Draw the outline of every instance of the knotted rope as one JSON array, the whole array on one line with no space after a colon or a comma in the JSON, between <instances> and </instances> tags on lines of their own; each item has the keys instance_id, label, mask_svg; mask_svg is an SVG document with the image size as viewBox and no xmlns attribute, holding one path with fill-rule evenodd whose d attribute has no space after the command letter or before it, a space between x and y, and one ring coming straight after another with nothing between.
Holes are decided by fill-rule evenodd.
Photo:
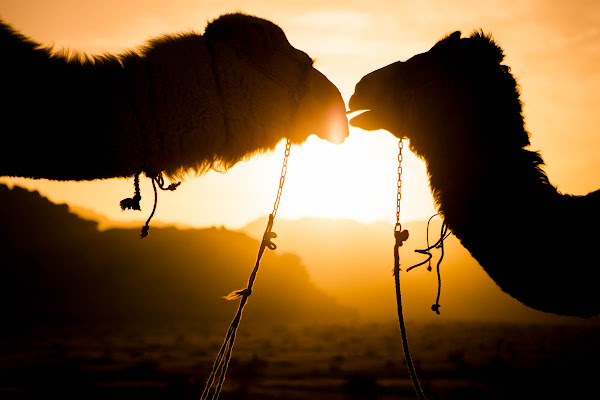
<instances>
[{"instance_id":1,"label":"knotted rope","mask_svg":"<svg viewBox=\"0 0 600 400\"><path fill-rule=\"evenodd\" d=\"M287 171L287 162L290 151L291 143L289 138L286 144L285 153L280 179L279 186L272 212L269 216L268 221L258 253L257 258L246 288L241 290L234 291L223 298L230 300L241 298L236 314L229 327L225 339L217 356L201 397L201 400L207 400L211 392L211 389L218 374L218 380L212 392L212 400L218 399L223 385L230 360L237 331L242 315L243 310L252 291L253 286L265 248L272 250L276 249L277 245L271 241L278 236L272 230L273 224L279 205L284 182Z\"/></svg>"},{"instance_id":2,"label":"knotted rope","mask_svg":"<svg viewBox=\"0 0 600 400\"><path fill-rule=\"evenodd\" d=\"M142 228L140 238L144 238L148 236L149 224L155 213L158 199L156 186L165 191L175 191L181 182L172 183L166 187L164 185L164 180L162 172L160 172L154 176L146 174L147 176L151 178L154 192L154 202L153 209L145 224ZM120 206L123 211L128 209L140 211L141 209L140 205L141 195L139 183L139 176L142 172L137 172L134 177L134 196L131 198L127 198L120 201Z\"/></svg>"},{"instance_id":3,"label":"knotted rope","mask_svg":"<svg viewBox=\"0 0 600 400\"><path fill-rule=\"evenodd\" d=\"M426 237L427 242L427 248L423 249L416 249L415 252L422 254L427 255L427 259L408 268L407 272L426 263L428 264L427 271L432 271L431 262L432 256L431 250L435 248L440 248L441 254L436 266L438 285L437 295L435 304L432 305L431 309L439 315L440 313L439 309L441 305L439 303L441 292L441 281L440 266L444 257L444 241L450 234L448 231L448 227L445 221L442 223L440 237L436 243L430 246L429 243L429 226L432 219L439 214L435 214L428 219Z\"/></svg>"}]
</instances>

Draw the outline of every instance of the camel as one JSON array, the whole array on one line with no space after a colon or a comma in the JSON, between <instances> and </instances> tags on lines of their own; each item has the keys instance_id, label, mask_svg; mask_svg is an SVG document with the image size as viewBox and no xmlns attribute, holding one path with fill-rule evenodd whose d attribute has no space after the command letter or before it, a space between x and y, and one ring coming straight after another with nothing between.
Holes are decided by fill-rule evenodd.
<instances>
[{"instance_id":1,"label":"camel","mask_svg":"<svg viewBox=\"0 0 600 400\"><path fill-rule=\"evenodd\" d=\"M447 226L502 290L531 308L561 315L591 317L600 314L600 304L597 296L600 265L589 247L600 240L599 222L600 190L581 196L562 194L550 182L543 168L544 162L539 152L528 150L530 136L525 128L519 87L509 67L502 64L505 52L490 35L478 31L463 39L460 32L452 33L435 44L429 51L415 56L404 62L396 62L368 74L359 81L349 102L350 111L365 111L351 119L350 124L365 130L385 129L400 139L407 138L412 151L426 163L431 190L437 207Z\"/></svg>"},{"instance_id":2,"label":"camel","mask_svg":"<svg viewBox=\"0 0 600 400\"><path fill-rule=\"evenodd\" d=\"M313 60L305 53L291 46L281 28L269 21L249 15L235 13L222 16L207 24L203 34L191 32L165 36L151 40L145 46L116 55L109 54L93 56L74 51L56 51L25 37L0 20L0 48L3 54L0 72L2 95L0 110L3 155L0 159L0 176L77 181L137 176L142 172L153 178L178 178L189 172L200 174L210 169L224 170L255 154L271 150L285 137L294 144L304 142L311 133L334 143L341 143L349 135L345 104L337 88L313 66Z\"/></svg>"}]
</instances>

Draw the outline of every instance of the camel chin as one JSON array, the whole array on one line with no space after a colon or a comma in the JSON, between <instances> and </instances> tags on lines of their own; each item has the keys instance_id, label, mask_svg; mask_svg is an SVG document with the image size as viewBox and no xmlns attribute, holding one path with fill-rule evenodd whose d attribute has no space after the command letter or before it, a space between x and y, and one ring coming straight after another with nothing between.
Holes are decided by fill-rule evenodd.
<instances>
[{"instance_id":1,"label":"camel chin","mask_svg":"<svg viewBox=\"0 0 600 400\"><path fill-rule=\"evenodd\" d=\"M373 110L350 110L353 112L359 112L361 113L353 117L349 121L350 125L364 130L371 131L376 130L383 129L382 116Z\"/></svg>"}]
</instances>

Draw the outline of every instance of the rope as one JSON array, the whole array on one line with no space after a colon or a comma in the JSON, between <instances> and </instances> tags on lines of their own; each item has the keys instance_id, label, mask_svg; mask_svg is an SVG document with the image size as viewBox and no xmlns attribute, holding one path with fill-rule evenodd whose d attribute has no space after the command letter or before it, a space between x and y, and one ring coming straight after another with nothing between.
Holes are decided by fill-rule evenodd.
<instances>
[{"instance_id":1,"label":"rope","mask_svg":"<svg viewBox=\"0 0 600 400\"><path fill-rule=\"evenodd\" d=\"M266 247L273 251L277 248L276 244L271 241L278 236L272 231L273 223L280 203L280 199L287 170L287 162L291 146L291 142L288 138L286 145L285 154L280 179L279 186L272 212L269 216L268 222L263 236L254 267L250 275L247 287L244 289L231 292L223 298L230 300L241 298L236 314L230 325L223 343L219 352L213 364L213 367L201 396L201 400L207 400L212 392L211 400L217 400L221 392L230 360L238 327L242 316L243 310L251 293L254 282L256 278L260 263ZM212 388L216 378L217 380L216 386Z\"/></svg>"},{"instance_id":2,"label":"rope","mask_svg":"<svg viewBox=\"0 0 600 400\"><path fill-rule=\"evenodd\" d=\"M397 239L394 248L394 273L396 294L397 310L400 330L405 358L412 383L415 391L419 399L425 400L425 396L418 380L412 359L410 353L406 331L405 322L403 316L403 311L401 297L399 271L400 273L399 260L399 248L402 244Z\"/></svg>"},{"instance_id":3,"label":"rope","mask_svg":"<svg viewBox=\"0 0 600 400\"><path fill-rule=\"evenodd\" d=\"M154 202L153 209L145 224L142 228L140 238L142 239L148 236L149 224L155 213L157 205L157 193L156 184L161 190L168 191L174 191L182 182L171 183L169 186L165 187L164 180L162 172L160 172L155 176L151 176L147 173L145 174L151 178L154 192ZM132 198L128 198L121 200L120 204L122 211L129 209L140 211L141 209L140 204L141 196L139 182L140 171L135 174L134 179L134 195Z\"/></svg>"},{"instance_id":4,"label":"rope","mask_svg":"<svg viewBox=\"0 0 600 400\"><path fill-rule=\"evenodd\" d=\"M140 211L141 209L140 204L141 196L139 182L139 176L141 172L137 172L134 177L134 196L131 198L126 198L120 201L120 206L122 211L129 209Z\"/></svg>"},{"instance_id":5,"label":"rope","mask_svg":"<svg viewBox=\"0 0 600 400\"><path fill-rule=\"evenodd\" d=\"M402 168L401 164L403 159L402 154L403 144L401 138L399 142L398 169L397 194L396 215L396 222L394 230L395 243L394 248L394 269L393 271L395 282L396 299L399 325L405 358L412 383L416 393L419 399L425 400L425 396L418 380L412 359L410 353L403 314L400 285L400 272L399 249L408 238L409 234L407 230L402 230L400 222L401 189L402 183L401 178L402 172Z\"/></svg>"},{"instance_id":6,"label":"rope","mask_svg":"<svg viewBox=\"0 0 600 400\"><path fill-rule=\"evenodd\" d=\"M444 239L448 236L445 236L448 229L447 225L444 220L441 229L439 244L439 247L441 251L441 254L436 266L437 277L438 283L438 288L437 292L436 303L432 305L431 309L439 315L440 314L439 309L440 305L439 303L441 291L441 283L440 266L442 261L444 257Z\"/></svg>"},{"instance_id":7,"label":"rope","mask_svg":"<svg viewBox=\"0 0 600 400\"><path fill-rule=\"evenodd\" d=\"M153 217L156 210L157 202L157 191L154 177L152 180L152 184L154 192L154 202L153 209L144 226L142 227L140 237L141 239L145 238L148 234L149 228L149 223Z\"/></svg>"},{"instance_id":8,"label":"rope","mask_svg":"<svg viewBox=\"0 0 600 400\"><path fill-rule=\"evenodd\" d=\"M441 292L441 281L440 266L444 256L444 241L450 234L448 231L448 227L445 221L442 223L440 237L436 243L430 246L429 245L429 226L432 219L439 214L435 214L429 218L427 225L427 248L423 249L416 249L415 252L422 254L427 255L427 259L414 265L407 269L407 272L415 268L428 263L428 271L432 271L431 264L431 260L433 256L431 250L435 248L440 248L441 252L440 258L436 265L436 269L438 284L436 302L430 308L439 315L440 314L439 309L441 306L439 303Z\"/></svg>"}]
</instances>

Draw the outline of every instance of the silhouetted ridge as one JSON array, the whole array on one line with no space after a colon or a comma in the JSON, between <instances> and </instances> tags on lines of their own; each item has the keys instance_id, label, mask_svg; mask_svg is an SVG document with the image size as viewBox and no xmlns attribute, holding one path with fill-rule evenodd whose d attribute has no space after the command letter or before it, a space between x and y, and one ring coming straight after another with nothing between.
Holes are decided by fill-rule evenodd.
<instances>
[{"instance_id":1,"label":"silhouetted ridge","mask_svg":"<svg viewBox=\"0 0 600 400\"><path fill-rule=\"evenodd\" d=\"M233 290L245 286L259 243L244 234L216 228L179 230L174 228L154 228L152 237L141 242L136 229L113 229L99 233L94 222L83 220L69 213L67 205L55 205L35 192L0 186L1 219L2 228L0 247L3 256L0 310L6 318L14 323L38 324L42 321L121 321L162 323L166 321L223 321L231 318L237 304L220 298ZM279 255L267 253L244 318L255 321L289 322L347 318L351 314L314 286L298 257L290 254Z\"/></svg>"}]
</instances>

